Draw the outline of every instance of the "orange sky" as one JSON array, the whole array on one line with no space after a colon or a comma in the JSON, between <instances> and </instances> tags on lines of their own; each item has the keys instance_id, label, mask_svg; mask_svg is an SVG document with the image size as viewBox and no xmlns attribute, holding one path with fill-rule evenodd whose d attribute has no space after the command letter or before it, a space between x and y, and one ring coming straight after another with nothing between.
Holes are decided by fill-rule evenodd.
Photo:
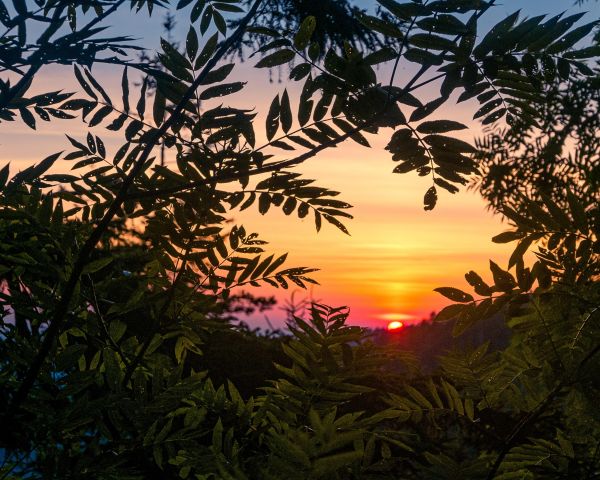
<instances>
[{"instance_id":1,"label":"orange sky","mask_svg":"<svg viewBox=\"0 0 600 480\"><path fill-rule=\"evenodd\" d=\"M394 165L384 147L390 135L389 130L370 138L373 148L367 149L351 142L324 152L300 168L308 177L318 179L319 185L342 192L339 198L352 204L354 219L346 222L352 236L345 235L328 224L317 235L311 217L302 220L273 209L264 217L252 209L231 213L237 223L244 224L248 231L258 231L276 253L289 252L289 266L307 266L321 268L314 277L322 284L312 292L313 298L329 304L351 306L351 322L371 326L385 326L390 320L417 321L448 303L432 288L450 285L465 285L463 274L471 268L486 273L488 260L492 258L501 264L506 263L508 247L491 243L490 238L504 229L499 219L486 212L484 202L475 193L463 191L456 195L440 192L440 199L434 212L424 212L422 205L423 194L430 185L430 179L411 174L401 175L390 173ZM76 121L55 121L50 124L41 123L36 134L20 123L3 123L0 144L0 165L10 160L15 169L39 160L50 153L69 148L64 131L76 137L85 135L86 130ZM254 73L247 91L252 92L250 104L246 91L231 98L231 104L241 100L244 107L256 107L261 113L256 127L260 133L263 129L264 113L273 96L283 85L266 83L264 75ZM67 69L52 67L44 79L44 87L77 89ZM472 105L458 107L452 101L435 116L439 118L451 118L468 123ZM120 146L118 134L98 128L94 131L105 140L108 148ZM115 89L119 79L105 69L99 69L104 84ZM280 301L289 298L290 292L266 288L259 293L276 295ZM278 309L268 314L272 324L281 326L282 314ZM473 129L463 134L463 138L470 139L480 131L473 123ZM254 318L256 325L265 325L264 318Z\"/></svg>"},{"instance_id":2,"label":"orange sky","mask_svg":"<svg viewBox=\"0 0 600 480\"><path fill-rule=\"evenodd\" d=\"M464 190L454 196L442 191L437 207L431 212L423 211L422 198L431 181L413 174L400 175L391 173L394 165L384 147L391 134L389 130L376 137L368 137L374 148L367 149L351 143L324 152L300 168L308 177L318 179L318 185L343 192L339 198L352 204L355 218L347 223L352 236L347 236L327 224L318 235L311 219L300 220L294 216L288 217L273 209L264 217L250 209L243 212L233 211L232 215L238 224L244 224L247 231L255 231L270 242L274 253L290 252L287 265L316 267L322 269L314 276L322 284L311 292L314 299L336 306L351 306L351 323L384 327L390 320L401 320L407 323L418 321L447 304L444 298L431 290L439 286L465 287L464 273L473 269L487 276L489 258L505 266L510 252L510 245L494 245L490 238L505 229L499 218L486 212L484 202L475 194ZM85 135L86 130L80 121L54 121L49 124L40 121L36 134L19 122L0 124L0 167L10 160L13 172L54 152L70 149L63 132L76 137ZM247 63L236 66L233 76L250 82L245 90L227 99L237 107L257 109L257 138L264 137L264 115L274 95L283 90L284 85L267 83L267 71L249 71ZM481 132L480 127L469 120L475 105L464 104L456 105L452 99L437 112L435 118L451 118L472 126L460 136L470 141ZM45 70L33 87L77 89L69 67L52 67ZM121 72L101 66L95 70L98 77L109 91L118 91ZM94 132L102 137L110 151L120 145L119 135L97 127ZM258 293L276 294L280 300L288 299L291 291L279 291L269 288ZM282 313L278 310L267 314L274 325L282 326ZM514 4L502 10L503 15L522 2L507 2ZM288 87L294 104L297 89ZM254 318L254 324L264 326L263 318ZM400 68L399 79L411 73ZM422 99L435 94L431 89Z\"/></svg>"}]
</instances>

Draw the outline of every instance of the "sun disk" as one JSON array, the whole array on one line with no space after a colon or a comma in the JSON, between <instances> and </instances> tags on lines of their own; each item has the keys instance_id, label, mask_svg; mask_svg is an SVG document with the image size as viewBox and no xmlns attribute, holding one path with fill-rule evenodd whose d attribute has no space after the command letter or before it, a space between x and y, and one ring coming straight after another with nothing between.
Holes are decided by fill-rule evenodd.
<instances>
[{"instance_id":1,"label":"sun disk","mask_svg":"<svg viewBox=\"0 0 600 480\"><path fill-rule=\"evenodd\" d=\"M402 328L404 325L402 322L398 321L393 321L388 324L388 330L391 331L397 330Z\"/></svg>"}]
</instances>

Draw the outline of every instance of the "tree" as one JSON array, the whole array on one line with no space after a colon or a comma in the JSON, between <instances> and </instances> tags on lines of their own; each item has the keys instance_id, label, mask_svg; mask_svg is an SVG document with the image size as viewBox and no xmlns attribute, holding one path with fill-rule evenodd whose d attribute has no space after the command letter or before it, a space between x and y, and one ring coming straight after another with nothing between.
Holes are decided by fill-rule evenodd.
<instances>
[{"instance_id":1,"label":"tree","mask_svg":"<svg viewBox=\"0 0 600 480\"><path fill-rule=\"evenodd\" d=\"M202 343L224 325L220 314L231 289L245 285L306 286L313 268L284 268L286 256L265 255L260 237L226 221L228 211L256 206L263 215L275 207L301 218L311 215L318 231L324 221L344 232L350 205L336 198L338 194L294 172L292 168L347 139L369 147L369 135L391 135L388 145L397 173L414 172L432 179L423 201L426 211L436 207L438 187L454 193L478 171L474 147L448 133L467 128L452 119L433 119L436 110L454 94L480 103L474 117L491 126L505 120L522 131L540 123L527 102L572 81L587 83L595 74L585 61L598 58L598 46L578 48L596 22L574 27L583 15L520 19L517 11L477 39L478 20L494 6L495 1L463 0L400 3L383 0L374 15L331 2L353 26L344 38L316 15L303 17L303 3L282 2L296 12L297 26L269 14L267 1L180 1L176 8L189 10L190 28L182 51L168 41L161 41L160 68L151 62L128 60L127 52L140 48L127 37L99 38L103 22L125 5L123 0L66 3L60 0L30 6L18 0L10 10L1 2L0 21L6 28L0 44L1 89L0 118L7 122L19 118L32 129L40 121L80 116L90 130L101 126L123 133L124 143L115 153L108 152L100 136L90 131L85 139L68 138L71 148L11 176L8 164L0 172L0 219L3 290L1 402L6 477L187 478L358 478L436 475L463 468L429 443L435 436L426 420L458 414L459 426L468 425L457 443L450 424L441 438L474 475L493 477L509 463L504 461L525 432L548 412L559 417L557 401L574 392L557 424L570 432L581 426L580 403L598 347L591 320L597 300L597 235L579 196L569 195L567 216L550 197L528 202L526 213L502 210L519 228L499 240L521 240L512 260L518 279L492 263L494 285L488 286L474 273L468 277L484 301L452 288L439 291L461 304L441 313L441 318L457 318L456 332L497 308L531 305L538 309L518 325L530 324L523 342L543 360L550 349L573 360L566 369L551 369L537 393L527 383L506 387L514 396L497 395L489 405L473 394L473 383L448 369L441 378L415 378L409 357L395 359L405 365L405 376L384 370L393 353L367 342L365 330L345 325L345 310L313 305L310 319L295 318L294 339L281 347L289 360L262 395L244 399L231 382L216 387L202 365ZM296 105L286 88L272 100L265 125L267 143L258 146L253 110L223 104L227 96L245 88L243 83L226 81L235 65L226 60L253 38L262 57L254 67L268 69L290 64L290 82L301 82L302 92ZM487 408L524 422L503 448L491 442L479 451L476 415ZM83 96L58 91L29 96L31 81L49 63L72 64ZM498 362L476 367L481 376L494 367L496 378L509 377L515 366L526 364L528 375L546 367L512 345ZM93 65L106 62L122 69L122 92L118 101L94 78ZM531 272L523 266L522 255L532 242L550 238ZM586 300L582 305L535 303L563 289ZM595 476L596 459L589 445L577 459L577 467ZM549 308L555 316L564 310L570 321L552 323L558 330L548 335L544 312ZM170 149L176 157L176 166L161 165L154 156L159 148ZM397 79L399 62L413 63L416 71L410 78ZM166 7L166 2L140 1L130 4L138 11ZM521 446L537 458L551 447L540 442ZM439 98L421 99L424 85L440 84ZM133 101L129 77L136 70L144 79ZM72 173L51 171L59 157L72 162ZM569 444L579 443L560 434L556 446L570 458ZM123 246L114 228L125 225L133 240ZM575 344L555 344L565 327ZM390 63L390 76L374 66ZM504 384L492 381L485 396ZM595 436L600 429L589 421L586 425ZM33 43L32 30L43 33Z\"/></svg>"}]
</instances>

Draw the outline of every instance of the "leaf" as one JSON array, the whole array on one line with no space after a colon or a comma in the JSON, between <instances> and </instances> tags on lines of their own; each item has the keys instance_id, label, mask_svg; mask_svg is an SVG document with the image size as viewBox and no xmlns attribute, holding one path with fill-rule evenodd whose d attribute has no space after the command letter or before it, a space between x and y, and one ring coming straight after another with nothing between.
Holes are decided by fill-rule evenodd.
<instances>
[{"instance_id":1,"label":"leaf","mask_svg":"<svg viewBox=\"0 0 600 480\"><path fill-rule=\"evenodd\" d=\"M19 111L20 114L22 119L27 126L34 130L36 129L36 122L35 118L31 112L26 108L20 108Z\"/></svg>"},{"instance_id":2,"label":"leaf","mask_svg":"<svg viewBox=\"0 0 600 480\"><path fill-rule=\"evenodd\" d=\"M268 276L272 273L284 263L287 258L288 253L286 253L277 258L276 260L272 262L270 266L264 271L264 276Z\"/></svg>"},{"instance_id":3,"label":"leaf","mask_svg":"<svg viewBox=\"0 0 600 480\"><path fill-rule=\"evenodd\" d=\"M365 57L364 61L370 65L376 65L390 61L395 60L398 54L396 51L389 47L385 47L371 53Z\"/></svg>"},{"instance_id":4,"label":"leaf","mask_svg":"<svg viewBox=\"0 0 600 480\"><path fill-rule=\"evenodd\" d=\"M431 11L425 5L418 3L405 3L401 4L394 0L377 0L377 2L389 10L394 15L400 19L406 21L411 21L415 17L431 14Z\"/></svg>"},{"instance_id":5,"label":"leaf","mask_svg":"<svg viewBox=\"0 0 600 480\"><path fill-rule=\"evenodd\" d=\"M357 462L362 458L364 452L358 451L353 451L351 452L345 452L317 459L313 464L312 474L316 477L329 478L337 471L343 468L352 465L352 463Z\"/></svg>"},{"instance_id":6,"label":"leaf","mask_svg":"<svg viewBox=\"0 0 600 480\"><path fill-rule=\"evenodd\" d=\"M153 104L153 119L156 125L159 126L161 125L164 119L165 112L166 106L166 98L159 89L155 89L155 96Z\"/></svg>"},{"instance_id":7,"label":"leaf","mask_svg":"<svg viewBox=\"0 0 600 480\"><path fill-rule=\"evenodd\" d=\"M441 178L437 177L435 178L434 179L434 183L439 186L443 188L452 194L458 193L459 189L459 188L453 185L447 181Z\"/></svg>"},{"instance_id":8,"label":"leaf","mask_svg":"<svg viewBox=\"0 0 600 480\"><path fill-rule=\"evenodd\" d=\"M386 20L373 16L361 13L357 16L360 23L361 23L369 29L382 34L388 37L396 38L400 39L404 37L404 35L398 27L392 23Z\"/></svg>"},{"instance_id":9,"label":"leaf","mask_svg":"<svg viewBox=\"0 0 600 480\"><path fill-rule=\"evenodd\" d=\"M465 276L465 278L470 285L474 287L476 293L483 296L488 296L492 294L492 290L490 288L483 280L475 271L469 271Z\"/></svg>"},{"instance_id":10,"label":"leaf","mask_svg":"<svg viewBox=\"0 0 600 480\"><path fill-rule=\"evenodd\" d=\"M467 129L468 127L461 123L455 121L447 120L436 120L434 121L426 121L421 123L416 129L419 132L425 134L443 133L451 131Z\"/></svg>"},{"instance_id":11,"label":"leaf","mask_svg":"<svg viewBox=\"0 0 600 480\"><path fill-rule=\"evenodd\" d=\"M346 227L336 218L332 216L327 214L323 214L323 217L330 223L335 226L344 233L350 236L350 234Z\"/></svg>"},{"instance_id":12,"label":"leaf","mask_svg":"<svg viewBox=\"0 0 600 480\"><path fill-rule=\"evenodd\" d=\"M259 212L263 215L267 213L270 207L271 203L271 196L267 193L261 193L259 197Z\"/></svg>"},{"instance_id":13,"label":"leaf","mask_svg":"<svg viewBox=\"0 0 600 480\"><path fill-rule=\"evenodd\" d=\"M435 321L444 322L452 320L462 313L468 305L458 304L454 304L447 306L440 311L435 317Z\"/></svg>"},{"instance_id":14,"label":"leaf","mask_svg":"<svg viewBox=\"0 0 600 480\"><path fill-rule=\"evenodd\" d=\"M194 67L197 71L198 70L203 67L213 55L217 47L218 43L218 33L214 33L207 41L201 52L195 62Z\"/></svg>"},{"instance_id":15,"label":"leaf","mask_svg":"<svg viewBox=\"0 0 600 480\"><path fill-rule=\"evenodd\" d=\"M506 34L518 19L520 11L515 12L496 24L486 35L478 45L473 49L473 54L476 58L481 59L498 44L498 40L502 35Z\"/></svg>"},{"instance_id":16,"label":"leaf","mask_svg":"<svg viewBox=\"0 0 600 480\"><path fill-rule=\"evenodd\" d=\"M299 50L304 50L308 45L316 27L316 18L313 16L309 16L302 22L294 38L294 46Z\"/></svg>"},{"instance_id":17,"label":"leaf","mask_svg":"<svg viewBox=\"0 0 600 480\"><path fill-rule=\"evenodd\" d=\"M434 185L427 190L427 191L424 197L424 208L427 212L434 209L437 202L437 191Z\"/></svg>"},{"instance_id":18,"label":"leaf","mask_svg":"<svg viewBox=\"0 0 600 480\"><path fill-rule=\"evenodd\" d=\"M273 139L279 127L280 107L280 99L278 94L272 101L267 115L266 122L266 130L267 138L269 141Z\"/></svg>"},{"instance_id":19,"label":"leaf","mask_svg":"<svg viewBox=\"0 0 600 480\"><path fill-rule=\"evenodd\" d=\"M424 119L432 113L444 103L445 103L448 97L441 97L415 109L411 115L409 121L412 122L418 121Z\"/></svg>"},{"instance_id":20,"label":"leaf","mask_svg":"<svg viewBox=\"0 0 600 480\"><path fill-rule=\"evenodd\" d=\"M508 243L517 240L521 239L524 235L524 233L519 231L507 231L493 237L492 240L495 243Z\"/></svg>"},{"instance_id":21,"label":"leaf","mask_svg":"<svg viewBox=\"0 0 600 480\"><path fill-rule=\"evenodd\" d=\"M146 106L146 92L148 84L148 77L146 76L143 81L142 86L140 92L140 97L136 106L136 109L139 116L142 120L144 119L144 115Z\"/></svg>"},{"instance_id":22,"label":"leaf","mask_svg":"<svg viewBox=\"0 0 600 480\"><path fill-rule=\"evenodd\" d=\"M346 121L338 118L334 118L333 123L345 133L348 134L351 132L350 138L357 143L361 145L366 147L370 147L368 140L358 131L356 129L353 125Z\"/></svg>"},{"instance_id":23,"label":"leaf","mask_svg":"<svg viewBox=\"0 0 600 480\"><path fill-rule=\"evenodd\" d=\"M531 236L525 238L521 240L511 255L508 266L509 269L515 265L522 260L523 256L536 238L535 236Z\"/></svg>"},{"instance_id":24,"label":"leaf","mask_svg":"<svg viewBox=\"0 0 600 480\"><path fill-rule=\"evenodd\" d=\"M435 54L426 50L421 49L417 48L408 48L404 53L404 58L411 62L418 63L422 65L442 65L443 61L442 55Z\"/></svg>"},{"instance_id":25,"label":"leaf","mask_svg":"<svg viewBox=\"0 0 600 480\"><path fill-rule=\"evenodd\" d=\"M93 127L101 123L113 110L111 106L103 106L103 107L99 109L89 121L88 124L89 127Z\"/></svg>"},{"instance_id":26,"label":"leaf","mask_svg":"<svg viewBox=\"0 0 600 480\"><path fill-rule=\"evenodd\" d=\"M278 51L263 58L254 66L257 68L270 68L290 62L295 56L295 51L288 49L284 49Z\"/></svg>"},{"instance_id":27,"label":"leaf","mask_svg":"<svg viewBox=\"0 0 600 480\"><path fill-rule=\"evenodd\" d=\"M432 135L428 135L423 138L425 142L434 147L444 150L448 150L457 153L474 153L477 151L473 146L466 142L452 137L445 136L433 134Z\"/></svg>"},{"instance_id":28,"label":"leaf","mask_svg":"<svg viewBox=\"0 0 600 480\"><path fill-rule=\"evenodd\" d=\"M102 87L95 79L92 75L90 71L84 68L84 72L87 77L92 85L101 95L105 101L108 105L112 105L112 102L110 98Z\"/></svg>"},{"instance_id":29,"label":"leaf","mask_svg":"<svg viewBox=\"0 0 600 480\"><path fill-rule=\"evenodd\" d=\"M91 262L86 265L83 270L83 274L89 274L97 272L112 263L114 259L113 257L107 257L105 258L99 259Z\"/></svg>"},{"instance_id":30,"label":"leaf","mask_svg":"<svg viewBox=\"0 0 600 480\"><path fill-rule=\"evenodd\" d=\"M588 228L588 222L586 212L584 207L578 198L569 190L567 190L567 198L570 209L570 212L572 216L576 226L580 232L586 232Z\"/></svg>"},{"instance_id":31,"label":"leaf","mask_svg":"<svg viewBox=\"0 0 600 480\"><path fill-rule=\"evenodd\" d=\"M495 284L501 291L506 292L510 292L517 285L512 275L508 272L503 270L494 262L490 260L490 269L493 275L494 280Z\"/></svg>"},{"instance_id":32,"label":"leaf","mask_svg":"<svg viewBox=\"0 0 600 480\"><path fill-rule=\"evenodd\" d=\"M287 134L291 128L293 121L293 117L291 108L290 101L287 89L284 89L284 93L282 95L280 105L280 119L283 130Z\"/></svg>"},{"instance_id":33,"label":"leaf","mask_svg":"<svg viewBox=\"0 0 600 480\"><path fill-rule=\"evenodd\" d=\"M206 75L204 79L201 83L201 85L207 85L213 83L221 82L225 80L229 75L232 71L236 64L230 63L231 64L226 64L210 72Z\"/></svg>"},{"instance_id":34,"label":"leaf","mask_svg":"<svg viewBox=\"0 0 600 480\"><path fill-rule=\"evenodd\" d=\"M566 50L572 47L590 33L599 22L594 21L577 28L568 33L545 49L545 53L552 55Z\"/></svg>"},{"instance_id":35,"label":"leaf","mask_svg":"<svg viewBox=\"0 0 600 480\"><path fill-rule=\"evenodd\" d=\"M198 51L199 46L198 37L195 29L193 25L191 25L186 38L186 52L191 62L194 60Z\"/></svg>"},{"instance_id":36,"label":"leaf","mask_svg":"<svg viewBox=\"0 0 600 480\"><path fill-rule=\"evenodd\" d=\"M469 303L474 301L473 296L460 290L453 287L440 287L433 290L441 294L447 298L456 302L465 303Z\"/></svg>"},{"instance_id":37,"label":"leaf","mask_svg":"<svg viewBox=\"0 0 600 480\"><path fill-rule=\"evenodd\" d=\"M10 164L8 163L1 169L0 170L0 188L4 188L9 177L9 170Z\"/></svg>"},{"instance_id":38,"label":"leaf","mask_svg":"<svg viewBox=\"0 0 600 480\"><path fill-rule=\"evenodd\" d=\"M129 100L129 86L127 72L127 65L123 71L122 79L121 83L122 89L122 93L123 109L125 113L128 113L130 109Z\"/></svg>"},{"instance_id":39,"label":"leaf","mask_svg":"<svg viewBox=\"0 0 600 480\"><path fill-rule=\"evenodd\" d=\"M200 100L207 100L213 98L220 97L232 94L242 90L246 82L233 82L235 83L224 84L211 87L203 91L200 95Z\"/></svg>"},{"instance_id":40,"label":"leaf","mask_svg":"<svg viewBox=\"0 0 600 480\"><path fill-rule=\"evenodd\" d=\"M52 167L56 161L60 156L62 152L58 152L47 157L34 167L31 172L32 176L32 179L37 179Z\"/></svg>"},{"instance_id":41,"label":"leaf","mask_svg":"<svg viewBox=\"0 0 600 480\"><path fill-rule=\"evenodd\" d=\"M97 100L98 99L97 95L93 90L86 79L84 77L79 67L75 64L74 65L74 70L75 76L78 81L86 93L93 98Z\"/></svg>"}]
</instances>

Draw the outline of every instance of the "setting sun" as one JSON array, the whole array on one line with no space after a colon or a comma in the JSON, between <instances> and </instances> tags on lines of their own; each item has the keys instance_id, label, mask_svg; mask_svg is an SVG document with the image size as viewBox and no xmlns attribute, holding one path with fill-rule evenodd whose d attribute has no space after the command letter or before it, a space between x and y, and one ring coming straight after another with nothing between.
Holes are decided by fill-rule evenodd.
<instances>
[{"instance_id":1,"label":"setting sun","mask_svg":"<svg viewBox=\"0 0 600 480\"><path fill-rule=\"evenodd\" d=\"M402 322L398 321L393 321L388 324L387 328L389 331L393 331L401 329L404 325Z\"/></svg>"}]
</instances>

